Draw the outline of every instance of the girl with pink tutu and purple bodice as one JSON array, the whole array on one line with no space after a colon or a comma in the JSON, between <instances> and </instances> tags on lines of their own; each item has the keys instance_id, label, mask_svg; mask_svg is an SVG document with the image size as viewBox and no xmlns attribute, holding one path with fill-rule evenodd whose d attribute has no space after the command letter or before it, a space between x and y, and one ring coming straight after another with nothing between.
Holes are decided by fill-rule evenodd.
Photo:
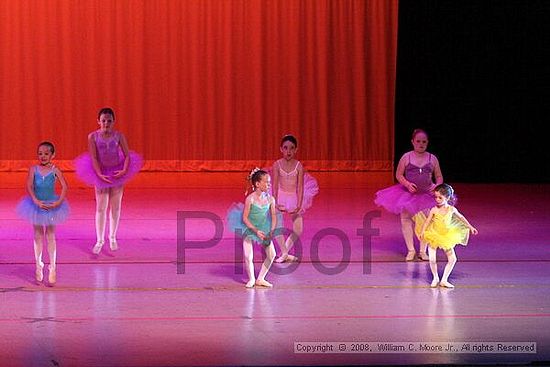
<instances>
[{"instance_id":1,"label":"girl with pink tutu and purple bodice","mask_svg":"<svg viewBox=\"0 0 550 367\"><path fill-rule=\"evenodd\" d=\"M390 212L400 215L402 232L408 251L405 260L410 261L414 260L416 252L414 246L413 216L420 211L428 209L435 205L433 189L444 181L437 157L427 151L428 139L427 133L421 129L415 129L412 135L413 150L406 153L401 157L396 170L396 179L400 183L376 192L375 204L383 207ZM420 260L429 260L426 253L427 245L425 241L420 241L420 250L418 256Z\"/></svg>"},{"instance_id":2,"label":"girl with pink tutu and purple bodice","mask_svg":"<svg viewBox=\"0 0 550 367\"><path fill-rule=\"evenodd\" d=\"M52 285L56 283L56 249L55 226L66 220L69 214L69 206L65 199L67 190L67 184L60 170L51 163L55 155L55 146L49 142L41 142L38 147L38 156L39 164L34 166L30 167L26 184L28 195L18 204L17 212L20 217L31 222L34 229L34 249L36 266L35 277L40 284L43 280L43 272L44 264L42 258L44 237L46 237L50 262L49 267L48 282ZM57 180L61 186L61 192L58 196L55 191L55 184Z\"/></svg>"},{"instance_id":3,"label":"girl with pink tutu and purple bodice","mask_svg":"<svg viewBox=\"0 0 550 367\"><path fill-rule=\"evenodd\" d=\"M100 128L88 135L88 146L89 152L83 154L75 159L76 174L84 182L95 187L96 211L95 220L97 241L92 250L95 255L99 254L104 244L107 209L110 205L110 218L109 235L110 249L115 252L118 248L116 236L120 217L123 186L127 181L138 173L143 163L142 159L139 154L129 150L127 140L122 133L114 129L115 117L114 111L110 108L104 108L99 111L97 122Z\"/></svg>"},{"instance_id":4,"label":"girl with pink tutu and purple bodice","mask_svg":"<svg viewBox=\"0 0 550 367\"><path fill-rule=\"evenodd\" d=\"M297 139L292 135L285 135L281 141L280 150L283 157L275 162L271 170L273 178L273 193L276 203L276 208L280 213L278 227L284 227L284 214L288 214L291 218L293 224L292 233L285 239L283 234L277 235L276 239L282 251L281 256L275 260L277 263L297 261L296 257L289 254L290 249L294 246L295 241L299 238L303 231L303 215L307 209L312 206L313 198L319 191L319 187L316 179L307 173L304 169L302 163L295 158L298 148Z\"/></svg>"}]
</instances>

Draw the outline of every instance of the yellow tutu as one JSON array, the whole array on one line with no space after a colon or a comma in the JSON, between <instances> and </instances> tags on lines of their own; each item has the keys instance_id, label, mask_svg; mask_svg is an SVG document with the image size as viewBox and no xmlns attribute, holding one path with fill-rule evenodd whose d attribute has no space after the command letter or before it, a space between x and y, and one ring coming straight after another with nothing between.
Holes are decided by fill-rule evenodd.
<instances>
[{"instance_id":1,"label":"yellow tutu","mask_svg":"<svg viewBox=\"0 0 550 367\"><path fill-rule=\"evenodd\" d=\"M435 213L430 224L429 224L424 233L424 239L431 248L440 248L444 250L452 249L456 244L467 245L469 238L469 228L453 215L454 211L452 207L444 215ZM412 218L415 222L415 233L420 239L420 232L427 218L426 214L423 212L419 212Z\"/></svg>"}]
</instances>

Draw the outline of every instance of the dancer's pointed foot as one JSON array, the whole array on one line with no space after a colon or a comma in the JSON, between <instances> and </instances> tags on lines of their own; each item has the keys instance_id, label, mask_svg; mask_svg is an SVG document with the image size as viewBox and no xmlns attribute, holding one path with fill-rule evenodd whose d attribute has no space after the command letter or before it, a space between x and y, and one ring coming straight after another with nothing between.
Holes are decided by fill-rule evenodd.
<instances>
[{"instance_id":1,"label":"dancer's pointed foot","mask_svg":"<svg viewBox=\"0 0 550 367\"><path fill-rule=\"evenodd\" d=\"M274 286L273 285L264 279L257 279L255 283L256 286L266 287L270 288Z\"/></svg>"},{"instance_id":2,"label":"dancer's pointed foot","mask_svg":"<svg viewBox=\"0 0 550 367\"><path fill-rule=\"evenodd\" d=\"M36 266L35 277L37 282L39 283L43 281L43 272L44 264L39 264Z\"/></svg>"},{"instance_id":3,"label":"dancer's pointed foot","mask_svg":"<svg viewBox=\"0 0 550 367\"><path fill-rule=\"evenodd\" d=\"M56 283L56 270L55 266L51 266L50 264L49 268L48 281L50 285L52 285Z\"/></svg>"},{"instance_id":4,"label":"dancer's pointed foot","mask_svg":"<svg viewBox=\"0 0 550 367\"><path fill-rule=\"evenodd\" d=\"M99 241L93 246L92 251L96 255L100 253L102 248L104 244L104 242L101 242Z\"/></svg>"},{"instance_id":5,"label":"dancer's pointed foot","mask_svg":"<svg viewBox=\"0 0 550 367\"><path fill-rule=\"evenodd\" d=\"M297 262L298 260L299 259L295 256L289 254L287 257L286 262Z\"/></svg>"},{"instance_id":6,"label":"dancer's pointed foot","mask_svg":"<svg viewBox=\"0 0 550 367\"><path fill-rule=\"evenodd\" d=\"M274 261L277 263L282 263L286 261L287 261L288 257L292 255L287 254L283 254Z\"/></svg>"},{"instance_id":7,"label":"dancer's pointed foot","mask_svg":"<svg viewBox=\"0 0 550 367\"><path fill-rule=\"evenodd\" d=\"M118 249L118 244L116 239L110 239L110 247L111 251L117 251Z\"/></svg>"}]
</instances>

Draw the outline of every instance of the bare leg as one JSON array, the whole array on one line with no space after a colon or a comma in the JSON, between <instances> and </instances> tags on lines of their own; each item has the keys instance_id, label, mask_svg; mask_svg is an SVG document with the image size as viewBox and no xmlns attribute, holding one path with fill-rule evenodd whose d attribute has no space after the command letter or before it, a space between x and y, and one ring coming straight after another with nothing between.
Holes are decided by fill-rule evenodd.
<instances>
[{"instance_id":1,"label":"bare leg","mask_svg":"<svg viewBox=\"0 0 550 367\"><path fill-rule=\"evenodd\" d=\"M46 226L46 235L48 247L48 252L50 261L49 270L48 281L51 285L56 283L56 247L55 230L55 226Z\"/></svg>"},{"instance_id":2,"label":"bare leg","mask_svg":"<svg viewBox=\"0 0 550 367\"><path fill-rule=\"evenodd\" d=\"M410 261L414 260L415 255L413 226L414 224L411 215L407 212L402 212L400 216L402 233L408 251L407 255L405 259L406 261Z\"/></svg>"},{"instance_id":3,"label":"bare leg","mask_svg":"<svg viewBox=\"0 0 550 367\"><path fill-rule=\"evenodd\" d=\"M255 279L253 259L253 246L251 241L248 237L243 240L243 246L244 266L249 279L245 286L247 288L252 288L255 283Z\"/></svg>"},{"instance_id":4,"label":"bare leg","mask_svg":"<svg viewBox=\"0 0 550 367\"><path fill-rule=\"evenodd\" d=\"M42 282L43 278L43 269L44 265L43 260L43 247L44 231L43 227L38 225L33 225L34 233L34 249L36 268L35 275L37 282Z\"/></svg>"},{"instance_id":5,"label":"bare leg","mask_svg":"<svg viewBox=\"0 0 550 367\"><path fill-rule=\"evenodd\" d=\"M432 248L433 247L428 247L429 261L430 267L433 277L432 284L431 282L431 287L437 287L439 282L439 277L437 269L436 254L436 249Z\"/></svg>"},{"instance_id":6,"label":"bare leg","mask_svg":"<svg viewBox=\"0 0 550 367\"><path fill-rule=\"evenodd\" d=\"M111 188L109 193L110 211L110 221L109 234L110 248L114 251L118 250L118 246L116 236L118 229L120 217L121 209L121 203L123 195L123 186Z\"/></svg>"},{"instance_id":7,"label":"bare leg","mask_svg":"<svg viewBox=\"0 0 550 367\"><path fill-rule=\"evenodd\" d=\"M272 284L265 280L265 276L266 276L272 264L275 257L275 249L272 241L265 249L266 257L263 263L256 282L255 284L261 286L268 287L272 287Z\"/></svg>"},{"instance_id":8,"label":"bare leg","mask_svg":"<svg viewBox=\"0 0 550 367\"><path fill-rule=\"evenodd\" d=\"M440 285L444 287L450 288L454 288L454 285L448 282L448 278L452 271L456 263L457 259L454 249L450 249L445 252L447 256L448 260L447 264L446 264Z\"/></svg>"},{"instance_id":9,"label":"bare leg","mask_svg":"<svg viewBox=\"0 0 550 367\"><path fill-rule=\"evenodd\" d=\"M99 254L104 243L105 228L106 220L106 214L107 208L109 201L109 189L100 189L96 187L95 189L96 207L95 223L96 225L96 236L97 240L92 250L93 254Z\"/></svg>"}]
</instances>

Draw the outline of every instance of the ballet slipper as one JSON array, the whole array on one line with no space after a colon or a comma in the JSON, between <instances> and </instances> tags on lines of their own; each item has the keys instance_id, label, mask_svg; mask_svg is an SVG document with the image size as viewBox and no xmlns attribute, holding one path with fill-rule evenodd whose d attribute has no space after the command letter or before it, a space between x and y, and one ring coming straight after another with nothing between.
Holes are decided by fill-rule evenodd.
<instances>
[{"instance_id":1,"label":"ballet slipper","mask_svg":"<svg viewBox=\"0 0 550 367\"><path fill-rule=\"evenodd\" d=\"M258 286L270 288L274 286L273 285L264 279L260 280L256 280L255 285Z\"/></svg>"},{"instance_id":2,"label":"ballet slipper","mask_svg":"<svg viewBox=\"0 0 550 367\"><path fill-rule=\"evenodd\" d=\"M104 244L104 243L99 241L93 246L92 251L96 255L100 253Z\"/></svg>"},{"instance_id":3,"label":"ballet slipper","mask_svg":"<svg viewBox=\"0 0 550 367\"><path fill-rule=\"evenodd\" d=\"M283 254L274 261L277 263L282 263L288 260L286 259L291 255L285 254Z\"/></svg>"},{"instance_id":4,"label":"ballet slipper","mask_svg":"<svg viewBox=\"0 0 550 367\"><path fill-rule=\"evenodd\" d=\"M117 251L118 249L118 244L116 240L117 239L111 239L110 242L110 247L111 251Z\"/></svg>"},{"instance_id":5,"label":"ballet slipper","mask_svg":"<svg viewBox=\"0 0 550 367\"><path fill-rule=\"evenodd\" d=\"M419 259L423 261L429 261L429 256L425 253L420 252L418 256Z\"/></svg>"},{"instance_id":6,"label":"ballet slipper","mask_svg":"<svg viewBox=\"0 0 550 367\"><path fill-rule=\"evenodd\" d=\"M297 262L298 260L299 259L295 256L289 254L286 259L286 262Z\"/></svg>"},{"instance_id":7,"label":"ballet slipper","mask_svg":"<svg viewBox=\"0 0 550 367\"><path fill-rule=\"evenodd\" d=\"M246 288L253 288L255 284L255 280L253 279L252 279L248 281L245 285Z\"/></svg>"},{"instance_id":8,"label":"ballet slipper","mask_svg":"<svg viewBox=\"0 0 550 367\"><path fill-rule=\"evenodd\" d=\"M440 284L441 287L450 288L454 288L455 286L449 282L447 281L441 281Z\"/></svg>"},{"instance_id":9,"label":"ballet slipper","mask_svg":"<svg viewBox=\"0 0 550 367\"><path fill-rule=\"evenodd\" d=\"M415 251L408 251L408 252L405 258L405 261L413 261L414 259L416 254Z\"/></svg>"},{"instance_id":10,"label":"ballet slipper","mask_svg":"<svg viewBox=\"0 0 550 367\"><path fill-rule=\"evenodd\" d=\"M48 282L52 285L56 283L56 269L55 267L50 265L49 267Z\"/></svg>"},{"instance_id":11,"label":"ballet slipper","mask_svg":"<svg viewBox=\"0 0 550 367\"><path fill-rule=\"evenodd\" d=\"M43 281L43 272L44 264L39 264L36 266L35 277L37 282L40 283Z\"/></svg>"},{"instance_id":12,"label":"ballet slipper","mask_svg":"<svg viewBox=\"0 0 550 367\"><path fill-rule=\"evenodd\" d=\"M434 278L431 283L430 287L432 288L436 288L439 284L439 278Z\"/></svg>"}]
</instances>

